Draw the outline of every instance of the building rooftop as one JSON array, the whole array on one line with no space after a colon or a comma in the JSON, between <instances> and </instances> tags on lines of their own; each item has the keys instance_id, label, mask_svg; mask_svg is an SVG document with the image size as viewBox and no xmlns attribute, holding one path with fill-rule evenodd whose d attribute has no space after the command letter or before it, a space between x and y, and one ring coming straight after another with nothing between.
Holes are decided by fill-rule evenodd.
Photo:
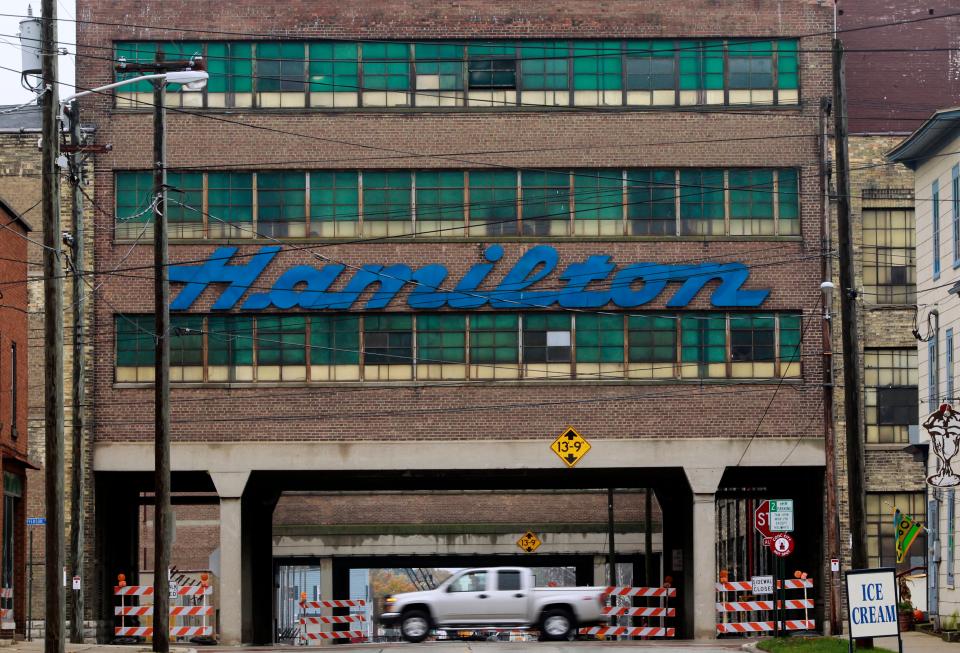
<instances>
[{"instance_id":1,"label":"building rooftop","mask_svg":"<svg viewBox=\"0 0 960 653\"><path fill-rule=\"evenodd\" d=\"M10 219L7 223L8 224L15 222L21 225L27 233L33 230L31 224L15 210L0 196L0 212L4 212L9 215Z\"/></svg>"},{"instance_id":2,"label":"building rooftop","mask_svg":"<svg viewBox=\"0 0 960 653\"><path fill-rule=\"evenodd\" d=\"M938 151L939 146L954 136L960 129L960 106L938 110L913 133L886 155L887 160L902 163L914 170L927 158L934 155Z\"/></svg>"},{"instance_id":3,"label":"building rooftop","mask_svg":"<svg viewBox=\"0 0 960 653\"><path fill-rule=\"evenodd\" d=\"M0 133L10 133L41 132L42 115L41 107L31 105L18 110L5 113L4 112L15 108L20 105L0 105Z\"/></svg>"}]
</instances>

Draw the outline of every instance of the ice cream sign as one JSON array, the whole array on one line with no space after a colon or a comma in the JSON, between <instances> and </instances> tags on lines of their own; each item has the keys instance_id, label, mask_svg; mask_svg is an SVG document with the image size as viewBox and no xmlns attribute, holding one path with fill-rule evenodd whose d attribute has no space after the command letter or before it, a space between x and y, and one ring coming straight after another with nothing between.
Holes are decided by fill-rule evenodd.
<instances>
[{"instance_id":1,"label":"ice cream sign","mask_svg":"<svg viewBox=\"0 0 960 653\"><path fill-rule=\"evenodd\" d=\"M410 290L405 296L408 307L415 310L494 308L510 310L559 307L579 309L600 308L612 304L623 309L644 306L667 292L666 308L686 307L709 283L716 282L709 299L713 307L746 308L759 306L769 295L769 289L742 289L749 276L749 268L740 262L707 262L672 265L640 261L619 266L607 254L596 254L569 264L558 274L558 250L548 245L537 245L525 251L511 268L501 275L496 269L505 252L501 245L492 245L483 250L483 261L470 267L459 279L451 279L448 267L435 263L414 267L402 263L353 265L324 259L321 266L299 265L286 268L273 283L265 287L259 280L280 251L280 246L264 246L252 255L237 256L237 247L220 247L198 264L174 265L169 268L169 281L183 285L169 307L174 311L187 311L206 289L213 287L220 291L211 309L256 311L272 308L317 310L384 309L403 291ZM359 298L369 292L367 301L359 307ZM343 277L341 289L331 291ZM543 282L551 289L536 289Z\"/></svg>"},{"instance_id":2,"label":"ice cream sign","mask_svg":"<svg viewBox=\"0 0 960 653\"><path fill-rule=\"evenodd\" d=\"M846 579L850 639L891 636L899 637L899 630L897 610L898 595L895 569L890 568L848 571Z\"/></svg>"}]
</instances>

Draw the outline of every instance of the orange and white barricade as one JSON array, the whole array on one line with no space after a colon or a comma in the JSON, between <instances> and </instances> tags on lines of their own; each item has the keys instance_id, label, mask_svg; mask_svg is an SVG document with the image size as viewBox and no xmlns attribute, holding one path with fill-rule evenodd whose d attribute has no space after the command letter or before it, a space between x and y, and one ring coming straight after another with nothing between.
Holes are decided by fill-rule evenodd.
<instances>
[{"instance_id":1,"label":"orange and white barricade","mask_svg":"<svg viewBox=\"0 0 960 653\"><path fill-rule=\"evenodd\" d=\"M771 632L775 630L794 631L815 629L815 620L809 617L814 605L814 599L808 596L808 590L813 588L812 580L802 577L777 582L777 588L782 590L779 601L775 601L773 597L760 599L752 594L752 585L750 581L723 581L716 583L717 600L716 608L719 618L717 629L717 634L742 634ZM781 611L779 624L775 619L778 607ZM792 592L792 596L788 597L786 592ZM802 597L797 591L802 589ZM739 596L745 592L749 596Z\"/></svg>"},{"instance_id":2,"label":"orange and white barricade","mask_svg":"<svg viewBox=\"0 0 960 653\"><path fill-rule=\"evenodd\" d=\"M356 609L365 609L367 601L358 599L306 601L301 594L301 599L298 604L301 610L299 619L298 640L301 645L310 645L314 642L336 639L348 639L352 641L365 641L369 635L364 628L367 616L362 612L357 612ZM334 609L344 609L349 608L352 614L344 615L335 615L325 614ZM335 624L350 624L347 630L327 630L324 626L331 626ZM309 611L321 611L318 613Z\"/></svg>"},{"instance_id":3,"label":"orange and white barricade","mask_svg":"<svg viewBox=\"0 0 960 653\"><path fill-rule=\"evenodd\" d=\"M7 630L15 629L14 604L14 591L12 587L2 587L0 590L0 628Z\"/></svg>"},{"instance_id":4,"label":"orange and white barricade","mask_svg":"<svg viewBox=\"0 0 960 653\"><path fill-rule=\"evenodd\" d=\"M675 628L667 626L666 619L675 617L675 608L669 606L669 599L676 597L676 588L666 585L657 587L607 586L602 594L614 601L620 597L632 599L643 598L654 599L655 605L639 606L612 605L602 609L602 614L612 617L627 616L634 618L634 625L639 617L642 623L634 626L608 626L584 628L579 629L580 634L601 637L625 636L630 637L675 637Z\"/></svg>"},{"instance_id":5,"label":"orange and white barricade","mask_svg":"<svg viewBox=\"0 0 960 653\"><path fill-rule=\"evenodd\" d=\"M171 619L169 635L177 638L202 637L212 637L215 629L207 621L214 616L214 606L207 603L214 590L204 580L201 585L178 587L176 593L171 593L171 600L185 598L190 600L191 605L172 605L168 608ZM121 573L118 585L114 587L114 595L120 598L120 605L115 606L114 614L120 618L120 625L114 627L115 637L138 637L153 638L153 625L147 626L128 623L130 618L154 617L154 605L137 605L138 597L153 597L155 588L149 585L127 586Z\"/></svg>"}]
</instances>

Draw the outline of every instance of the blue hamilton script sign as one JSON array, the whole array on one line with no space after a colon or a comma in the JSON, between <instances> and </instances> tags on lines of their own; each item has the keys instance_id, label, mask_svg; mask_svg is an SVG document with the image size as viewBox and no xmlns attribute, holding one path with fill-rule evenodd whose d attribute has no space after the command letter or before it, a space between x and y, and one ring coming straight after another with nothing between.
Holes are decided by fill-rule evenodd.
<instances>
[{"instance_id":1,"label":"blue hamilton script sign","mask_svg":"<svg viewBox=\"0 0 960 653\"><path fill-rule=\"evenodd\" d=\"M448 280L448 268L432 263L415 269L405 264L350 266L352 275L340 291L329 290L349 266L334 262L318 267L299 265L285 270L267 292L256 281L282 248L264 245L257 253L231 264L237 247L219 247L202 264L171 266L169 280L185 284L171 304L171 310L186 311L210 284L228 284L211 307L215 310L232 310L247 291L253 290L239 308L248 310L304 308L310 310L383 309L407 286L411 288L406 301L410 309L475 309L487 306L497 309L544 308L556 305L566 308L600 308L612 303L621 308L635 308L655 300L672 281L681 283L665 305L674 308L687 306L697 293L713 280L720 281L711 294L711 305L718 307L757 307L769 296L769 290L741 290L750 273L744 263L703 263L683 265L666 265L648 262L633 263L618 268L609 255L598 254L568 265L549 290L530 289L554 273L559 258L556 248L542 244L527 250L492 290L481 290L504 254L502 245L490 245L483 253L486 262L474 265L455 283ZM354 306L368 288L372 293L364 306ZM602 288L588 289L590 284L607 282Z\"/></svg>"}]
</instances>

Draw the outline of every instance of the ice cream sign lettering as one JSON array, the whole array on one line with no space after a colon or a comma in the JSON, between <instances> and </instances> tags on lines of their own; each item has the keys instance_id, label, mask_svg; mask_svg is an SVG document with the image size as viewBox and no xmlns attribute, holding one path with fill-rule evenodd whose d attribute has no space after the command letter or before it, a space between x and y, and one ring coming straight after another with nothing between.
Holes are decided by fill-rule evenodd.
<instances>
[{"instance_id":1,"label":"ice cream sign lettering","mask_svg":"<svg viewBox=\"0 0 960 653\"><path fill-rule=\"evenodd\" d=\"M674 265L640 262L617 267L608 255L591 255L584 260L567 265L547 291L534 289L557 270L558 252L551 246L541 244L526 251L498 282L493 270L504 254L503 246L491 245L483 252L484 262L473 265L458 281L449 280L449 269L437 263L415 268L404 264L348 266L334 261L320 267L301 265L287 268L267 290L257 280L282 248L266 245L255 254L232 263L237 247L219 247L201 264L172 266L169 270L170 281L184 284L169 308L178 311L188 310L210 284L227 284L211 307L215 310L233 310L244 295L250 293L238 308L250 310L303 308L309 310L383 309L407 288L406 302L410 309L476 309L486 306L496 309L544 308L554 306L581 309L599 308L612 304L625 309L648 304L665 291L671 282L678 284L665 305L672 308L686 307L707 284L717 281L710 298L714 307L756 307L766 299L770 291L741 289L750 274L746 265L736 262ZM330 290L343 274L351 275L339 291ZM371 291L364 306L357 306L358 300L367 290Z\"/></svg>"}]
</instances>

